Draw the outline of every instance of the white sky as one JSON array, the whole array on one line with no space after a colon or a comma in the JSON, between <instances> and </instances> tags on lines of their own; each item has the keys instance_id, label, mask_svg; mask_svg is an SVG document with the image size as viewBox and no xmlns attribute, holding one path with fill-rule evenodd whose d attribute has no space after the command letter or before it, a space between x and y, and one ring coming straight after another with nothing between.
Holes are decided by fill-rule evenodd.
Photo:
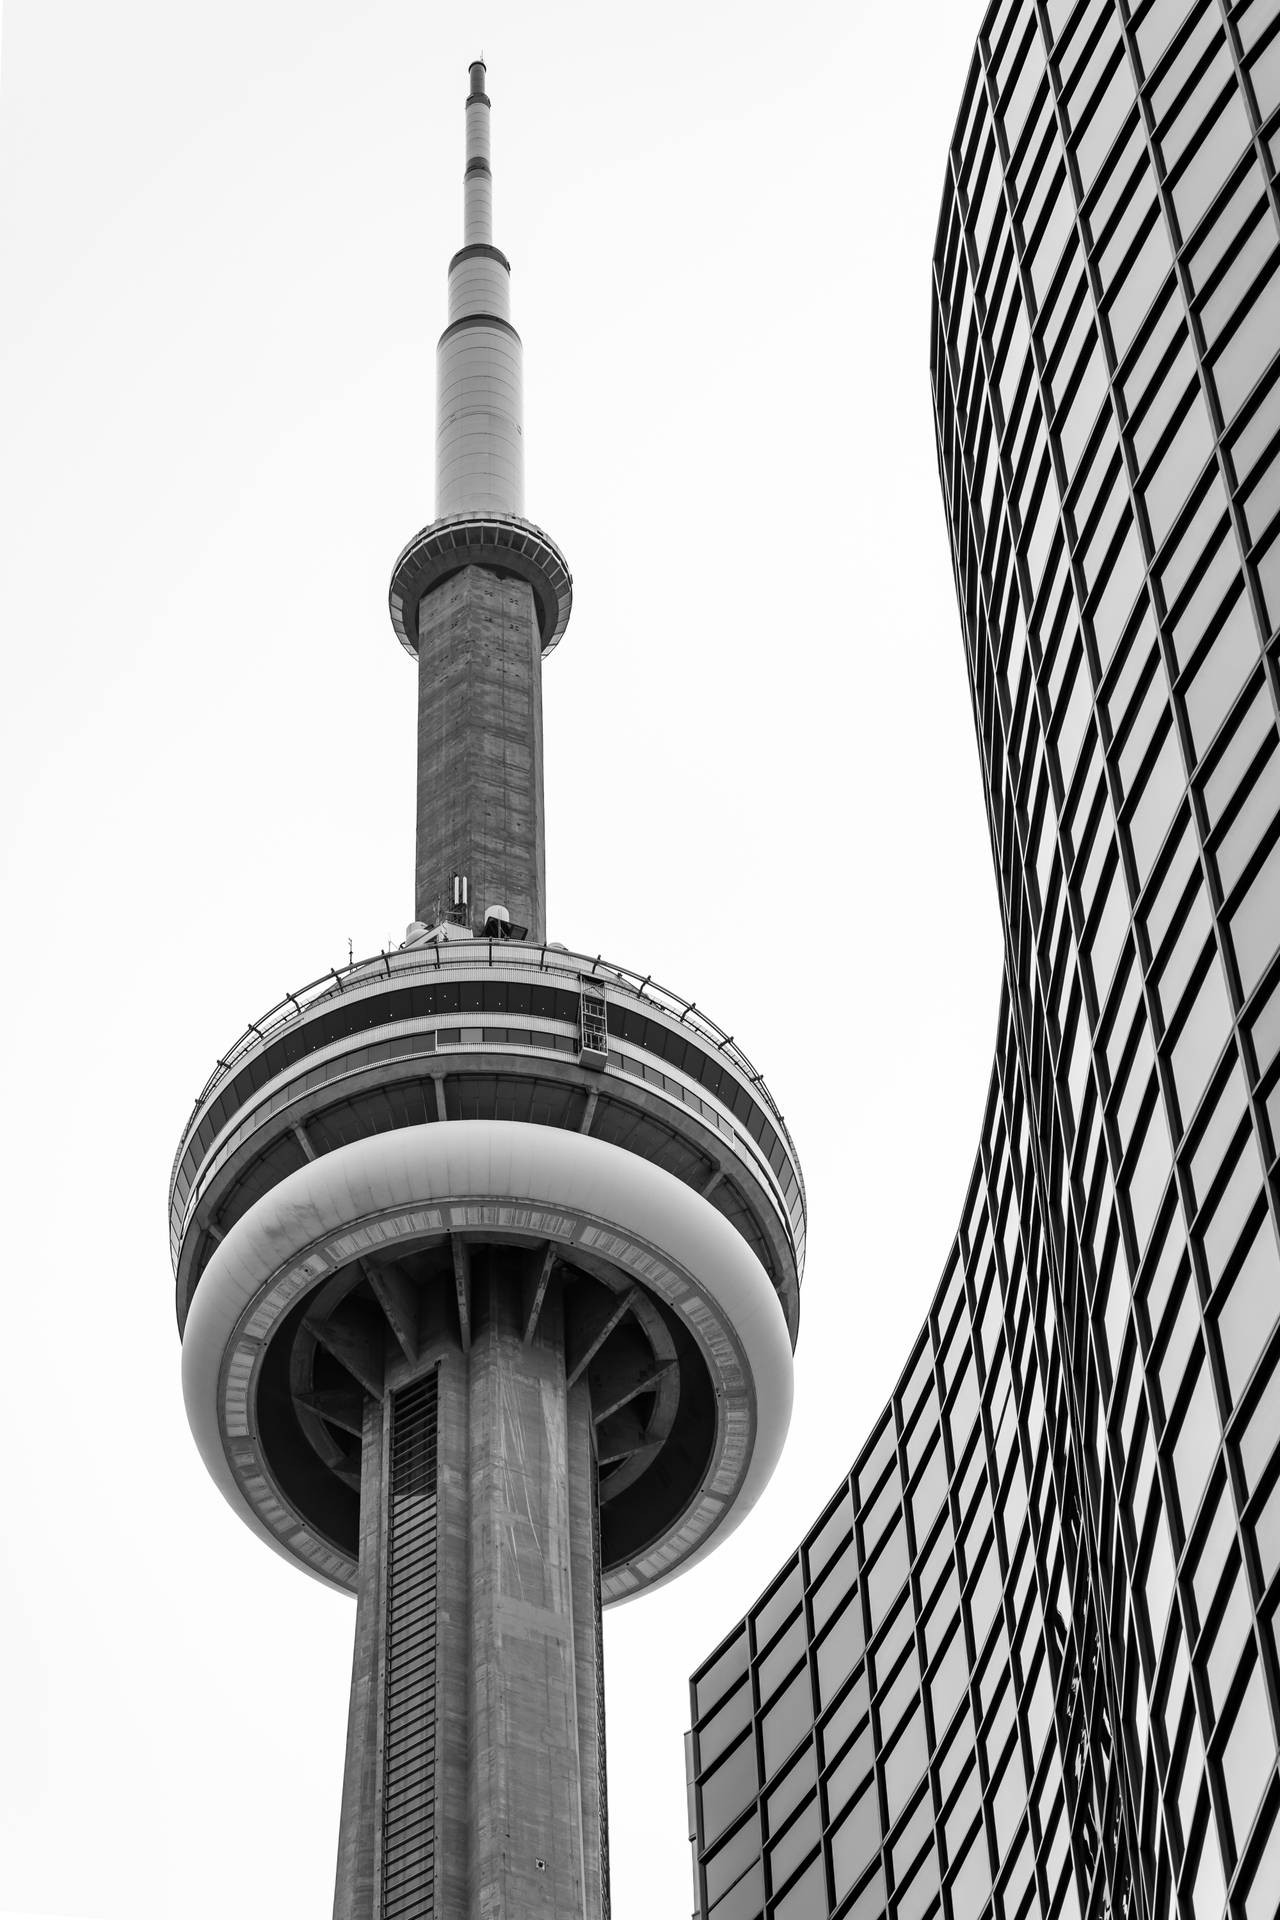
<instances>
[{"instance_id":1,"label":"white sky","mask_svg":"<svg viewBox=\"0 0 1280 1920\"><path fill-rule=\"evenodd\" d=\"M494 104L496 218L526 349L528 510L564 547L577 579L574 620L546 675L550 932L697 997L764 1069L802 1150L812 1211L795 1417L786 1458L756 1515L705 1567L607 1621L615 1920L690 1912L682 1743L689 1673L758 1593L853 1456L894 1381L955 1229L984 1097L999 987L995 898L933 447L928 386L929 263L946 146L981 9L977 1L605 6L326 0L11 0L4 14L0 173L4 737L0 744L5 905L3 1522L0 1549L0 1908L126 1920L315 1920L330 1909L353 1609L264 1550L212 1490L184 1426L166 1230L165 1187L180 1126L217 1053L285 989L401 935L412 908L414 680L384 607L391 562L431 511L433 356L459 224L466 64L483 47Z\"/></svg>"}]
</instances>

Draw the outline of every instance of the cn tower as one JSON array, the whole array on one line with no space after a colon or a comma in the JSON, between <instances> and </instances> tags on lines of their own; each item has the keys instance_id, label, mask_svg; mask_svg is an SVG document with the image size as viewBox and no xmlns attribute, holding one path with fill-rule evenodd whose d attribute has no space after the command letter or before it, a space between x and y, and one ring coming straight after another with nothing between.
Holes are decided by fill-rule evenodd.
<instances>
[{"instance_id":1,"label":"cn tower","mask_svg":"<svg viewBox=\"0 0 1280 1920\"><path fill-rule=\"evenodd\" d=\"M302 1570L356 1596L355 1638L334 1908L335 1920L600 1920L609 1910L601 1609L670 1579L710 1551L750 1509L774 1469L788 1426L806 1225L802 1173L782 1116L744 1050L686 995L546 939L541 662L566 632L573 582L557 545L524 515L521 340L510 319L509 261L495 244L485 64L474 63L467 97L463 245L450 262L448 322L438 344L435 518L399 555L390 586L391 621L419 676L415 916L400 946L317 978L252 1023L219 1060L180 1137L169 1193L186 1410L206 1467L245 1523Z\"/></svg>"}]
</instances>

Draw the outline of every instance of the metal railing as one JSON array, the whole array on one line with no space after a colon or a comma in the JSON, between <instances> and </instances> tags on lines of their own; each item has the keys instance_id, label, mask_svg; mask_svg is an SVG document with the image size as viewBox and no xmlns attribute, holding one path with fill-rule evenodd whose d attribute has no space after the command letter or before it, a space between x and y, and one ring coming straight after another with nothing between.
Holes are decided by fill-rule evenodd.
<instances>
[{"instance_id":1,"label":"metal railing","mask_svg":"<svg viewBox=\"0 0 1280 1920\"><path fill-rule=\"evenodd\" d=\"M607 988L622 989L627 995L684 1026L728 1060L745 1077L768 1110L788 1148L804 1199L803 1177L796 1148L785 1121L762 1076L734 1038L690 1000L627 967L566 949L509 941L459 941L391 950L331 969L285 996L249 1025L219 1059L194 1102L180 1136L170 1180L171 1189L187 1135L202 1106L237 1066L318 1006L381 981L432 977L455 970L474 973L481 968L523 968L548 976L563 976L577 990L584 976L598 979Z\"/></svg>"}]
</instances>

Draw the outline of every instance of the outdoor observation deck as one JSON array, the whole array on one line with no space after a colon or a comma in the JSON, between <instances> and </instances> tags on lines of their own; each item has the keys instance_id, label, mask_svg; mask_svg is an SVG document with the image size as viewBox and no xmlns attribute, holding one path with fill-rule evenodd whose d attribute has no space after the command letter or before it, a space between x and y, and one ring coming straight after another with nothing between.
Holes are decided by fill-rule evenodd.
<instances>
[{"instance_id":1,"label":"outdoor observation deck","mask_svg":"<svg viewBox=\"0 0 1280 1920\"><path fill-rule=\"evenodd\" d=\"M563 1317L566 1378L590 1384L599 1479L602 1594L620 1599L699 1553L763 1466L762 1436L785 1427L790 1393L755 1351L738 1282L712 1283L698 1267L763 1276L782 1311L781 1343L796 1342L805 1234L805 1195L795 1148L763 1080L733 1040L691 1003L601 958L512 941L458 939L384 953L321 977L254 1022L219 1062L184 1128L169 1185L178 1318L208 1407L206 1457L225 1490L274 1543L334 1585L356 1585L363 1403L416 1367L432 1341L468 1346L474 1278L517 1289L530 1335L544 1305ZM257 1234L255 1278L234 1315L208 1302L187 1326L211 1270L217 1289ZM294 1187L332 1215L334 1245L284 1248ZM412 1185L392 1201L385 1189L389 1153Z\"/></svg>"},{"instance_id":2,"label":"outdoor observation deck","mask_svg":"<svg viewBox=\"0 0 1280 1920\"><path fill-rule=\"evenodd\" d=\"M480 565L493 572L526 581L532 589L537 615L541 654L544 658L560 643L572 610L573 584L568 565L557 544L540 528L520 516L491 512L470 512L437 519L416 534L397 557L388 596L392 626L403 648L416 660L419 652L419 613L422 601L439 585L468 566Z\"/></svg>"}]
</instances>

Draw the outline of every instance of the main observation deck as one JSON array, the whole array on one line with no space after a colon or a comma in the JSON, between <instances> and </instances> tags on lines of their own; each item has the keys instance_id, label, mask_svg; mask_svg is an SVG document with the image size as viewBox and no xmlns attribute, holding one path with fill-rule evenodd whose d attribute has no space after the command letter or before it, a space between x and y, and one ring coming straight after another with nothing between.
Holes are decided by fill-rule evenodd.
<instances>
[{"instance_id":1,"label":"main observation deck","mask_svg":"<svg viewBox=\"0 0 1280 1920\"><path fill-rule=\"evenodd\" d=\"M805 1245L805 1198L798 1158L779 1109L742 1049L700 1009L631 970L557 947L461 937L382 953L320 977L257 1019L217 1063L182 1132L169 1188L179 1327L183 1329L232 1229L240 1258L260 1218L276 1209L242 1326L221 1316L217 1338L186 1340L211 1410L204 1449L216 1478L274 1543L333 1585L355 1587L362 1407L434 1333L467 1340L468 1258L502 1240L524 1264L532 1320L553 1274L565 1304L567 1373L590 1379L600 1466L602 1593L621 1599L699 1553L740 1498L780 1411L743 1342L740 1304L719 1311L691 1262L648 1241L648 1219L672 1214L671 1178L698 1197L690 1220L714 1210L748 1254L775 1294L794 1346ZM432 1212L405 1203L365 1241L349 1230L339 1251L278 1262L292 1182L313 1185L359 1149L393 1134L431 1173ZM458 1154L526 1146L532 1128L534 1156L553 1155L543 1192L531 1161L528 1190L485 1205L483 1172L458 1172ZM634 1205L631 1231L614 1201L602 1210L590 1196L622 1166ZM344 1222L372 1214L344 1189Z\"/></svg>"}]
</instances>

